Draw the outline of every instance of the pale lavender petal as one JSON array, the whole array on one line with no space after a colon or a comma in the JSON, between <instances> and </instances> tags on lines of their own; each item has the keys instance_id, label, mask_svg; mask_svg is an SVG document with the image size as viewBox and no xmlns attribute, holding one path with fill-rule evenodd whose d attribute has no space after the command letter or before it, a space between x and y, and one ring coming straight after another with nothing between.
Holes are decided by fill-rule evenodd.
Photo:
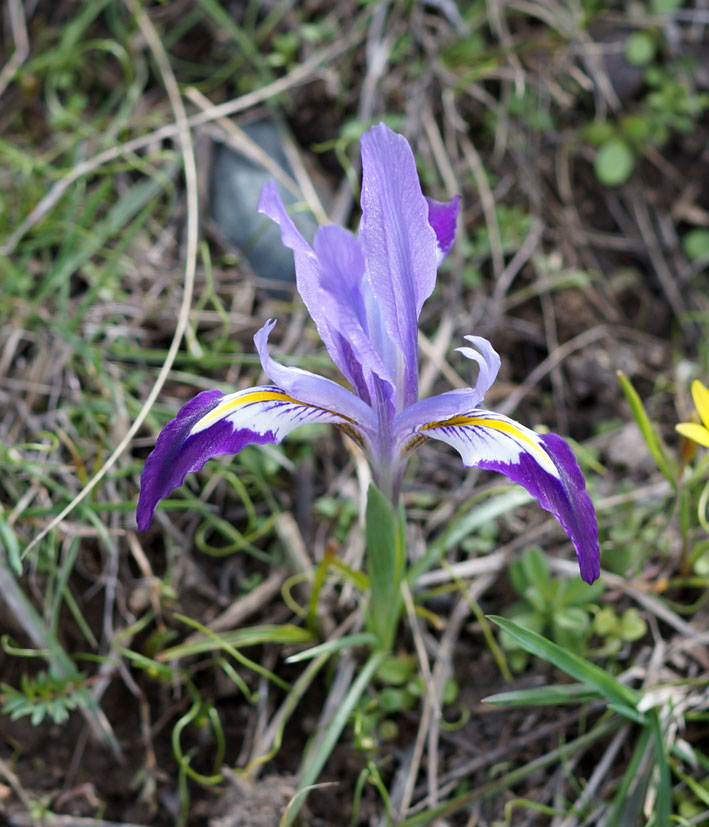
<instances>
[{"instance_id":1,"label":"pale lavender petal","mask_svg":"<svg viewBox=\"0 0 709 827\"><path fill-rule=\"evenodd\" d=\"M294 252L296 259L296 264L300 264L304 293L300 289L300 281L298 286L302 296L306 301L306 296L314 293L317 287L317 274L315 264L315 256L310 246L303 237L288 213L273 180L269 180L263 186L256 209L279 225L282 243Z\"/></svg>"},{"instance_id":2,"label":"pale lavender petal","mask_svg":"<svg viewBox=\"0 0 709 827\"><path fill-rule=\"evenodd\" d=\"M477 336L468 336L464 338L475 347L462 347L455 349L461 354L477 363L479 371L475 387L452 390L417 402L406 408L397 415L394 425L399 443L404 442L411 432L428 423L441 420L468 413L481 404L486 393L494 382L500 367L500 357L488 340Z\"/></svg>"},{"instance_id":3,"label":"pale lavender petal","mask_svg":"<svg viewBox=\"0 0 709 827\"><path fill-rule=\"evenodd\" d=\"M365 263L359 241L346 230L334 225L319 228L315 235L313 248L305 241L287 212L274 183L270 181L263 187L258 209L280 225L282 242L293 251L294 255L298 290L334 363L367 403L371 394L370 370L376 369L380 376L387 377L381 360L366 335L366 308L362 290L364 281Z\"/></svg>"},{"instance_id":4,"label":"pale lavender petal","mask_svg":"<svg viewBox=\"0 0 709 827\"><path fill-rule=\"evenodd\" d=\"M269 320L255 335L254 340L264 371L270 379L291 396L306 403L335 412L352 421L369 433L376 431L377 423L372 409L361 399L344 387L331 380L300 368L283 366L271 357L268 350L268 338L277 321Z\"/></svg>"},{"instance_id":5,"label":"pale lavender petal","mask_svg":"<svg viewBox=\"0 0 709 827\"><path fill-rule=\"evenodd\" d=\"M483 400L484 396L497 378L501 363L500 357L488 340L482 337L470 335L463 337L473 345L475 349L466 347L455 348L457 352L474 361L478 364L479 370L474 390L479 397L477 404Z\"/></svg>"},{"instance_id":6,"label":"pale lavender petal","mask_svg":"<svg viewBox=\"0 0 709 827\"><path fill-rule=\"evenodd\" d=\"M582 578L587 582L593 582L600 574L598 529L593 505L585 487L585 481L573 453L565 441L555 434L539 435L503 415L484 410L477 410L465 415L454 417L446 421L431 422L421 428L420 433L447 443L459 451L465 466L475 466L499 472L523 486L543 507L557 518L575 546Z\"/></svg>"},{"instance_id":7,"label":"pale lavender petal","mask_svg":"<svg viewBox=\"0 0 709 827\"><path fill-rule=\"evenodd\" d=\"M430 423L445 420L473 410L480 401L474 388L459 388L420 400L397 414L394 421L394 429L397 436L397 442L401 444L414 435L417 429Z\"/></svg>"},{"instance_id":8,"label":"pale lavender petal","mask_svg":"<svg viewBox=\"0 0 709 827\"><path fill-rule=\"evenodd\" d=\"M359 241L350 231L333 224L318 228L313 241L314 253L319 266L319 284L321 288L342 299L342 304L348 306L353 316L362 328L366 328L366 309L362 290L365 273L365 258Z\"/></svg>"},{"instance_id":9,"label":"pale lavender petal","mask_svg":"<svg viewBox=\"0 0 709 827\"><path fill-rule=\"evenodd\" d=\"M428 220L436 235L437 241L437 259L438 265L447 256L452 246L455 237L460 198L459 194L448 202L442 202L426 197L428 208Z\"/></svg>"},{"instance_id":10,"label":"pale lavender petal","mask_svg":"<svg viewBox=\"0 0 709 827\"><path fill-rule=\"evenodd\" d=\"M364 251L369 283L380 308L389 336L401 351L403 358L402 371L394 378L403 393L404 405L416 401L418 378L417 325L421 306L434 289L437 266L437 237L428 220L428 203L422 194L412 151L404 138L381 124L364 133L361 140L363 173L361 202L362 214L359 235Z\"/></svg>"},{"instance_id":11,"label":"pale lavender petal","mask_svg":"<svg viewBox=\"0 0 709 827\"><path fill-rule=\"evenodd\" d=\"M261 386L226 395L217 390L205 391L183 406L175 418L166 425L158 437L155 448L147 458L141 478L141 489L137 509L137 522L140 530L145 530L149 526L157 503L173 489L181 485L188 473L200 470L208 459L224 454L235 454L248 444L278 443L292 430L301 425L316 423L330 423L346 425L352 433L352 423L333 412L297 401L277 387Z\"/></svg>"},{"instance_id":12,"label":"pale lavender petal","mask_svg":"<svg viewBox=\"0 0 709 827\"><path fill-rule=\"evenodd\" d=\"M316 327L321 338L333 360L341 368L341 357L338 350L336 336L327 316L323 311L320 295L320 274L316 254L299 231L289 215L281 199L274 181L270 180L263 186L258 204L258 210L279 225L282 243L293 251L296 274L297 289Z\"/></svg>"},{"instance_id":13,"label":"pale lavender petal","mask_svg":"<svg viewBox=\"0 0 709 827\"><path fill-rule=\"evenodd\" d=\"M374 396L374 376L378 377L390 386L389 397L394 393L393 381L384 363L370 331L365 293L368 286L364 280L365 265L359 241L349 232L335 225L329 225L318 230L314 240L314 247L320 269L322 291L321 296L322 308L338 338L338 348L345 364L337 364L343 373L353 384L359 396L370 404Z\"/></svg>"}]
</instances>

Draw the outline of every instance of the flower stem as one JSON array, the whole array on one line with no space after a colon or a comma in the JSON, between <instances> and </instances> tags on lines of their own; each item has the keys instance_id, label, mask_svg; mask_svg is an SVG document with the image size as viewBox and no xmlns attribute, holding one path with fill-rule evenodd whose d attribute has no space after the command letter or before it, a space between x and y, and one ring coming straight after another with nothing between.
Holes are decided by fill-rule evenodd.
<instances>
[{"instance_id":1,"label":"flower stem","mask_svg":"<svg viewBox=\"0 0 709 827\"><path fill-rule=\"evenodd\" d=\"M405 520L403 507L396 508L373 483L368 492L366 519L367 566L370 580L370 601L368 613L368 629L375 634L379 641L379 648L386 652L390 651L393 644L402 607L401 588L405 565Z\"/></svg>"}]
</instances>

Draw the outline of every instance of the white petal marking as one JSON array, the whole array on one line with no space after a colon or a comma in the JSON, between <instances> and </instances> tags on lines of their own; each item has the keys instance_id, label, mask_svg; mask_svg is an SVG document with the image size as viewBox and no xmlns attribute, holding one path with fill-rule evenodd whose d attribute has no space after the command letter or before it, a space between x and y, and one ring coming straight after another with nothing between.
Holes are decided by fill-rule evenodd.
<instances>
[{"instance_id":1,"label":"white petal marking","mask_svg":"<svg viewBox=\"0 0 709 827\"><path fill-rule=\"evenodd\" d=\"M276 387L249 388L225 396L218 405L202 417L191 429L190 435L198 433L212 426L219 421L228 421L234 429L241 428L248 428L259 433L273 432L279 438L296 426L320 422L321 423L346 424L351 427L355 424L349 418L326 409L298 401Z\"/></svg>"},{"instance_id":2,"label":"white petal marking","mask_svg":"<svg viewBox=\"0 0 709 827\"><path fill-rule=\"evenodd\" d=\"M531 455L544 470L556 478L559 478L558 470L543 445L538 434L502 415L489 411L481 410L437 422L426 423L419 431L424 434L428 431L435 431L435 437L449 444L460 452L466 464L485 459L493 459L502 462L517 463L522 452Z\"/></svg>"}]
</instances>

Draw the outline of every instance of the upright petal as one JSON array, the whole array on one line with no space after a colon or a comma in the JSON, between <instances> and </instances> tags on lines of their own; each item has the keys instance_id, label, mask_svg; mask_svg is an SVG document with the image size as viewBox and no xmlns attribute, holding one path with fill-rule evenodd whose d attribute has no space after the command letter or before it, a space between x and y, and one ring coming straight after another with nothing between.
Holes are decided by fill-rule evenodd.
<instances>
[{"instance_id":1,"label":"upright petal","mask_svg":"<svg viewBox=\"0 0 709 827\"><path fill-rule=\"evenodd\" d=\"M370 331L366 293L365 264L360 242L350 233L334 224L318 229L314 241L314 248L320 270L321 300L322 308L334 333L342 363L338 362L338 367L354 386L359 396L371 405L375 395L374 386L376 377L390 385L389 397L393 394L394 386L393 380L383 360L374 331Z\"/></svg>"},{"instance_id":2,"label":"upright petal","mask_svg":"<svg viewBox=\"0 0 709 827\"><path fill-rule=\"evenodd\" d=\"M428 208L428 220L436 235L437 241L437 263L440 264L450 251L455 237L460 196L455 196L450 202L442 202L426 197Z\"/></svg>"},{"instance_id":3,"label":"upright petal","mask_svg":"<svg viewBox=\"0 0 709 827\"><path fill-rule=\"evenodd\" d=\"M587 582L593 582L600 574L598 529L593 505L585 487L585 481L571 450L565 441L555 434L541 435L500 414L481 409L442 421L429 422L420 429L420 434L447 442L459 452L465 466L475 466L499 472L523 486L543 507L557 518L575 546L582 578Z\"/></svg>"},{"instance_id":4,"label":"upright petal","mask_svg":"<svg viewBox=\"0 0 709 827\"><path fill-rule=\"evenodd\" d=\"M315 235L313 248L304 240L285 208L273 181L264 185L259 202L259 209L280 225L282 241L294 254L298 290L334 363L366 402L371 401L372 385L370 374L372 370L391 383L381 359L367 333L366 302L363 291L365 284L365 262L359 241L348 231L335 225L319 228Z\"/></svg>"},{"instance_id":5,"label":"upright petal","mask_svg":"<svg viewBox=\"0 0 709 827\"><path fill-rule=\"evenodd\" d=\"M363 135L361 140L363 172L362 191L362 216L359 235L364 250L368 279L384 319L388 335L400 350L403 358L402 375L396 377L405 405L412 404L417 398L418 366L417 343L417 322L422 305L434 289L437 266L437 237L429 222L429 206L421 191L413 154L406 140L380 123Z\"/></svg>"},{"instance_id":6,"label":"upright petal","mask_svg":"<svg viewBox=\"0 0 709 827\"><path fill-rule=\"evenodd\" d=\"M173 489L181 485L188 473L200 470L208 459L224 454L235 454L248 444L278 443L292 430L301 425L316 423L333 423L345 426L351 433L355 430L347 419L331 411L301 402L291 397L280 388L271 386L260 386L225 395L217 390L204 391L181 408L176 418L167 424L158 437L155 448L147 458L141 478L141 488L137 510L138 529L145 530L149 526L157 503Z\"/></svg>"},{"instance_id":7,"label":"upright petal","mask_svg":"<svg viewBox=\"0 0 709 827\"><path fill-rule=\"evenodd\" d=\"M315 325L322 340L335 363L342 369L335 332L322 306L319 268L315 252L303 237L290 217L278 192L275 182L271 180L263 186L258 204L258 210L279 225L282 243L293 251L295 264L297 289Z\"/></svg>"}]
</instances>

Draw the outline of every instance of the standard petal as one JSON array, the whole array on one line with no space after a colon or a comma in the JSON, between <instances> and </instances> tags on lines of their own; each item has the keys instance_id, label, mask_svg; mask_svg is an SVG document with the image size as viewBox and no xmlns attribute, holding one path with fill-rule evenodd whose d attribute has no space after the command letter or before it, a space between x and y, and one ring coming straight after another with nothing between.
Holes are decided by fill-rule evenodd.
<instances>
[{"instance_id":1,"label":"standard petal","mask_svg":"<svg viewBox=\"0 0 709 827\"><path fill-rule=\"evenodd\" d=\"M319 264L321 291L320 296L321 308L328 320L338 352L336 362L341 371L354 386L359 396L370 405L375 396L375 376L390 386L389 396L393 395L393 381L383 360L377 339L377 331L370 330L367 303L368 286L365 280L365 263L359 241L349 232L335 225L330 225L317 230L314 241L314 249Z\"/></svg>"},{"instance_id":2,"label":"standard petal","mask_svg":"<svg viewBox=\"0 0 709 827\"><path fill-rule=\"evenodd\" d=\"M543 507L557 518L575 546L582 578L589 583L596 579L600 572L598 530L594 508L586 489L583 475L571 450L565 441L555 434L541 435L500 414L480 409L448 420L431 422L420 429L420 434L446 442L459 452L465 466L475 466L499 472L523 486Z\"/></svg>"},{"instance_id":3,"label":"standard petal","mask_svg":"<svg viewBox=\"0 0 709 827\"><path fill-rule=\"evenodd\" d=\"M167 424L158 437L155 448L147 458L141 478L141 488L137 510L137 522L140 530L146 530L150 523L157 503L173 489L181 485L188 473L200 470L208 459L224 454L235 454L248 444L278 443L292 430L301 425L316 423L331 423L343 425L351 434L357 431L348 420L334 412L300 402L275 386L260 386L225 395L217 390L205 391L186 404L172 421Z\"/></svg>"},{"instance_id":4,"label":"standard petal","mask_svg":"<svg viewBox=\"0 0 709 827\"><path fill-rule=\"evenodd\" d=\"M709 429L709 390L700 380L694 380L691 390L695 406L705 428Z\"/></svg>"},{"instance_id":5,"label":"standard petal","mask_svg":"<svg viewBox=\"0 0 709 827\"><path fill-rule=\"evenodd\" d=\"M362 216L359 233L365 256L368 279L384 320L389 337L400 350L403 358L401 374L394 377L401 390L405 406L417 399L418 366L417 343L417 322L422 305L434 289L437 266L437 239L428 219L429 208L421 189L412 152L406 140L381 124L364 133L361 139L363 173L361 202Z\"/></svg>"},{"instance_id":6,"label":"standard petal","mask_svg":"<svg viewBox=\"0 0 709 827\"><path fill-rule=\"evenodd\" d=\"M455 237L460 198L459 194L448 202L442 202L426 197L428 208L428 220L436 235L437 241L437 261L439 265L448 254L452 246Z\"/></svg>"},{"instance_id":7,"label":"standard petal","mask_svg":"<svg viewBox=\"0 0 709 827\"><path fill-rule=\"evenodd\" d=\"M282 243L293 251L295 264L297 289L314 323L323 342L334 361L340 368L340 361L335 333L322 306L319 269L315 252L303 237L290 217L278 192L275 182L271 180L263 186L258 204L258 210L279 225Z\"/></svg>"},{"instance_id":8,"label":"standard petal","mask_svg":"<svg viewBox=\"0 0 709 827\"><path fill-rule=\"evenodd\" d=\"M271 380L291 396L314 406L330 410L355 423L363 430L371 433L376 430L377 421L373 411L365 402L346 388L329 379L299 368L283 366L277 362L270 356L268 348L268 337L277 321L269 319L264 326L255 334L254 339L263 370Z\"/></svg>"}]
</instances>

